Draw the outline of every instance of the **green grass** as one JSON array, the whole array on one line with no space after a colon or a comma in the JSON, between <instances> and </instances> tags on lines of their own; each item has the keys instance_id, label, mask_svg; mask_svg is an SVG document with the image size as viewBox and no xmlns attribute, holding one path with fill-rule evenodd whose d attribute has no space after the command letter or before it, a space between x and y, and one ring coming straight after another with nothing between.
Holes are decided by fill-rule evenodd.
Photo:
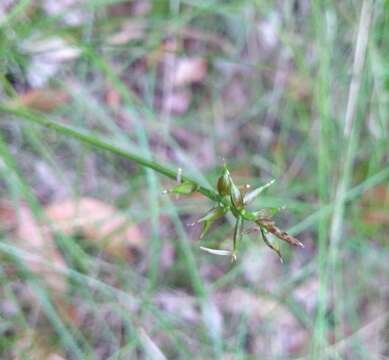
<instances>
[{"instance_id":1,"label":"green grass","mask_svg":"<svg viewBox=\"0 0 389 360\"><path fill-rule=\"evenodd\" d=\"M54 352L71 359L183 358L283 359L287 358L342 359L384 359L388 324L387 290L388 265L387 216L380 223L368 224L363 206L372 189L388 189L388 53L388 1L381 0L356 2L196 1L154 1L145 15L135 15L126 8L112 15L112 6L123 5L121 1L87 1L82 21L74 26L63 22L61 16L49 15L30 1L19 1L0 23L0 200L9 200L18 215L26 203L37 222L48 223L44 208L52 201L65 198L79 199L90 196L116 206L142 231L144 246L136 263L110 256L84 237L57 232L52 243L65 259L66 267L58 267L53 259L32 255L18 239L15 230L7 227L0 208L0 358L44 358ZM187 226L201 216L218 197L213 186L225 158L237 183L258 186L275 177L277 182L252 207L288 206L276 221L306 245L304 250L281 246L286 262L283 266L257 236L245 234L237 263L199 251L199 245L230 247L233 219L222 221L200 242L198 229ZM33 57L22 46L38 34L41 38L60 37L81 50L78 58L63 63L44 87L63 89L71 98L53 111L41 112L11 104L20 93L28 90L28 72ZM158 106L173 86L162 72L169 66L152 60L168 55L174 57L201 57L208 61L207 77L199 84L187 88L192 94L191 105L182 115L174 115ZM179 197L162 195L163 190L174 186L179 166L187 178L200 184L201 197ZM112 45L109 40L125 21L142 21L146 30L141 37L121 45ZM29 268L31 259L66 278L66 291L56 291L47 281L46 276ZM276 30L276 45L265 45L260 29ZM109 106L104 98L112 90L122 99L116 108ZM177 42L175 51L163 49L167 36ZM381 214L387 214L387 201L374 200ZM188 40L188 29L197 30L197 39Z\"/></svg>"}]
</instances>

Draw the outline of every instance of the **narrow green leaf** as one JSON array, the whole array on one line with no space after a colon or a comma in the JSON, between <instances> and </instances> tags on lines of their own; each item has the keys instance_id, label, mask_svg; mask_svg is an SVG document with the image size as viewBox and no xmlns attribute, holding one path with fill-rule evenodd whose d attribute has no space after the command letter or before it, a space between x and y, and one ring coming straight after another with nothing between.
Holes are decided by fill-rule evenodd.
<instances>
[{"instance_id":1,"label":"narrow green leaf","mask_svg":"<svg viewBox=\"0 0 389 360\"><path fill-rule=\"evenodd\" d=\"M257 198L262 192L273 184L274 184L275 180L275 178L264 185L257 188L245 194L244 199L244 204L248 204Z\"/></svg>"},{"instance_id":2,"label":"narrow green leaf","mask_svg":"<svg viewBox=\"0 0 389 360\"><path fill-rule=\"evenodd\" d=\"M178 194L184 195L188 195L193 193L197 190L198 186L192 182L184 181L184 182L180 184L168 191L168 192Z\"/></svg>"},{"instance_id":3,"label":"narrow green leaf","mask_svg":"<svg viewBox=\"0 0 389 360\"><path fill-rule=\"evenodd\" d=\"M228 208L216 207L210 210L201 218L196 222L200 223L204 223L203 229L201 235L200 234L200 239L202 239L208 231L210 227L213 223L215 221L221 217L226 213L227 209Z\"/></svg>"},{"instance_id":4,"label":"narrow green leaf","mask_svg":"<svg viewBox=\"0 0 389 360\"><path fill-rule=\"evenodd\" d=\"M221 196L225 196L229 194L230 194L231 184L231 177L229 172L226 166L224 166L223 173L218 179L217 184L217 188L218 192Z\"/></svg>"},{"instance_id":5,"label":"narrow green leaf","mask_svg":"<svg viewBox=\"0 0 389 360\"><path fill-rule=\"evenodd\" d=\"M199 223L211 220L215 220L219 218L223 215L224 215L227 209L220 207L216 207L212 208L202 217L197 221Z\"/></svg>"}]
</instances>

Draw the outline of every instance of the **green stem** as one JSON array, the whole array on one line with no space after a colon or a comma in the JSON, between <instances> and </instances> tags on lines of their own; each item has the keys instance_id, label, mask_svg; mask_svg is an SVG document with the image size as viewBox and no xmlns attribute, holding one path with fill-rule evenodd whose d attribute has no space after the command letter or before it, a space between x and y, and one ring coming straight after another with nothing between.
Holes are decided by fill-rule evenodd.
<instances>
[{"instance_id":1,"label":"green stem","mask_svg":"<svg viewBox=\"0 0 389 360\"><path fill-rule=\"evenodd\" d=\"M151 169L174 180L177 180L177 171L160 164L154 161L135 154L112 143L108 140L84 130L80 129L54 121L47 119L43 115L21 108L17 108L1 104L0 105L0 112L2 112L14 115L23 120L43 126L49 129L52 129L62 134L79 140L85 143L92 145L96 147L124 157L139 164L140 165ZM180 181L182 182L186 181L197 185L197 191L201 193L213 201L222 202L221 197L213 190L204 187L198 184L197 181L186 176L182 176Z\"/></svg>"}]
</instances>

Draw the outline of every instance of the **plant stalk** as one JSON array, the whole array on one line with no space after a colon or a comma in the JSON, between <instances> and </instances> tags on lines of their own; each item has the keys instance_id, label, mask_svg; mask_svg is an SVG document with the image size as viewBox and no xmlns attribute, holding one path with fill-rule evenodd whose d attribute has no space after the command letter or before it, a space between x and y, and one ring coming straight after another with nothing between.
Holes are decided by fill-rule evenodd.
<instances>
[{"instance_id":1,"label":"plant stalk","mask_svg":"<svg viewBox=\"0 0 389 360\"><path fill-rule=\"evenodd\" d=\"M0 104L0 112L6 113L16 116L22 120L37 124L56 131L62 134L79 140L85 143L121 156L135 162L144 167L149 168L169 178L177 181L177 170L174 170L153 160L150 160L120 147L101 137L81 129L54 121L48 119L42 115L22 108L17 108L2 104ZM220 196L213 190L199 185L196 180L186 176L181 176L179 182L190 182L197 185L197 191L201 193L212 201L223 202Z\"/></svg>"}]
</instances>

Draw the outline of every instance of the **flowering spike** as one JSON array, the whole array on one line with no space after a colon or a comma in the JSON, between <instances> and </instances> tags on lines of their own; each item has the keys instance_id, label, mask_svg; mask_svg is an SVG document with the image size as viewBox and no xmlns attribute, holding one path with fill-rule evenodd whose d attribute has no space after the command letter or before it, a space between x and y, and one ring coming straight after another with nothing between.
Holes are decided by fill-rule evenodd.
<instances>
[{"instance_id":1,"label":"flowering spike","mask_svg":"<svg viewBox=\"0 0 389 360\"><path fill-rule=\"evenodd\" d=\"M223 172L223 173L218 179L217 184L217 188L218 192L221 196L225 196L229 194L230 193L231 183L231 177L226 165L224 165Z\"/></svg>"},{"instance_id":2,"label":"flowering spike","mask_svg":"<svg viewBox=\"0 0 389 360\"><path fill-rule=\"evenodd\" d=\"M214 255L230 255L232 262L236 261L237 257L238 248L244 232L244 220L259 226L256 230L261 232L264 243L277 254L281 262L283 262L278 242L269 241L266 234L271 233L276 237L293 245L304 247L302 243L292 236L281 230L277 227L272 219L275 214L283 208L274 208L276 207L263 208L257 211L250 211L246 206L257 198L262 192L273 184L275 179L251 191L249 185L237 186L233 180L225 163L222 172L217 181L217 193L215 206L210 210L195 223L202 223L203 227L201 232L200 239L205 236L214 222L230 211L236 220L234 229L232 250L213 249L204 247L199 247L203 250ZM199 186L194 182L182 178L182 169L178 167L176 179L178 183L172 190L166 190L162 193L171 193L187 195L199 190Z\"/></svg>"},{"instance_id":3,"label":"flowering spike","mask_svg":"<svg viewBox=\"0 0 389 360\"><path fill-rule=\"evenodd\" d=\"M238 187L234 184L232 180L231 181L231 186L230 193L231 201L234 206L237 210L242 210L244 206L243 197L241 192Z\"/></svg>"},{"instance_id":4,"label":"flowering spike","mask_svg":"<svg viewBox=\"0 0 389 360\"><path fill-rule=\"evenodd\" d=\"M290 244L304 248L304 245L298 240L284 231L280 230L274 223L273 221L258 221L257 224L262 227L264 227L267 231L271 233L281 240L288 242Z\"/></svg>"}]
</instances>

